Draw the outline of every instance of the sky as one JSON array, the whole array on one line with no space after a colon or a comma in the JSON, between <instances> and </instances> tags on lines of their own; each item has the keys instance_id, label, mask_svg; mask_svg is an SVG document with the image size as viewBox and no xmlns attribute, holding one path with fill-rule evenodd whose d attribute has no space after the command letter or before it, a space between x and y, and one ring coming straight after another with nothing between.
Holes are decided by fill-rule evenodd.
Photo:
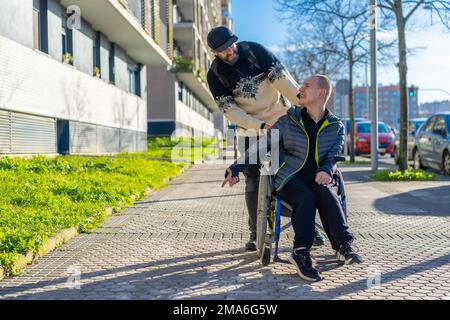
<instances>
[{"instance_id":1,"label":"sky","mask_svg":"<svg viewBox=\"0 0 450 320\"><path fill-rule=\"evenodd\" d=\"M413 55L408 57L408 85L415 85L419 87L419 103L423 103L438 100L450 100L450 95L437 91L426 90L438 88L445 90L450 93L450 33L439 26L434 26L420 32L407 32L407 46L421 49ZM291 31L278 17L278 13L275 8L276 4L275 0L232 0L232 17L234 21L235 31L240 41L245 40L258 42L273 50L275 54L280 55L280 49L284 46ZM394 67L378 69L378 82L385 85L398 83L398 70ZM362 83L366 80L363 72L356 81Z\"/></svg>"}]
</instances>

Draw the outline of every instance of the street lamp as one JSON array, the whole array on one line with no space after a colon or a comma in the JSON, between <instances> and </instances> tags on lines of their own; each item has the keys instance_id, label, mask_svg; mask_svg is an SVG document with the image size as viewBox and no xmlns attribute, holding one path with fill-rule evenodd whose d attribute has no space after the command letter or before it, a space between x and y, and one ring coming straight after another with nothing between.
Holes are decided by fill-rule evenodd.
<instances>
[{"instance_id":1,"label":"street lamp","mask_svg":"<svg viewBox=\"0 0 450 320\"><path fill-rule=\"evenodd\" d=\"M378 171L378 97L377 74L377 7L376 0L369 0L369 10L370 14L369 21L370 34L371 70L371 88L370 92L371 126L371 167L372 171Z\"/></svg>"}]
</instances>

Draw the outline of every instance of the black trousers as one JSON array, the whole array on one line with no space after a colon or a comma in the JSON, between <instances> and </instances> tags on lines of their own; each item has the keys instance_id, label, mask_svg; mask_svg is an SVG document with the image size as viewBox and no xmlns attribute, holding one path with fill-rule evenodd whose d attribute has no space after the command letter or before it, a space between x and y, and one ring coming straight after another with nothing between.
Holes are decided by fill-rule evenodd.
<instances>
[{"instance_id":1,"label":"black trousers","mask_svg":"<svg viewBox=\"0 0 450 320\"><path fill-rule=\"evenodd\" d=\"M306 178L297 173L286 185L283 189L285 200L289 202L293 207L292 217L291 220L295 235L294 244L294 248L305 248L309 251L313 244L315 232L315 218L316 208L319 212L320 218L325 230L334 250L338 250L341 245L350 245L353 241L353 237L347 224L344 211L343 211L337 191L337 184L333 184L322 186L315 183L314 179Z\"/></svg>"},{"instance_id":2,"label":"black trousers","mask_svg":"<svg viewBox=\"0 0 450 320\"><path fill-rule=\"evenodd\" d=\"M258 195L260 174L260 164L251 164L243 173L245 180L245 199L247 208L249 215L248 222L252 240L256 240L257 210ZM245 140L244 146L245 150L239 150L242 155L247 149L254 143L260 139L256 139L258 138L240 137Z\"/></svg>"}]
</instances>

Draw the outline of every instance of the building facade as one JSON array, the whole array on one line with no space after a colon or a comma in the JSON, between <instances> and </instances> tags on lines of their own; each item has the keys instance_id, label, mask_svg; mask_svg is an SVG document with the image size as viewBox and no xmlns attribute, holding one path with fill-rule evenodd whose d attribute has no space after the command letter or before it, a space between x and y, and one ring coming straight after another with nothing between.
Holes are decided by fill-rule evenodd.
<instances>
[{"instance_id":1,"label":"building facade","mask_svg":"<svg viewBox=\"0 0 450 320\"><path fill-rule=\"evenodd\" d=\"M148 68L149 81L148 110L148 134L152 136L171 135L176 130L177 135L201 134L211 136L215 135L215 127L220 127L220 121L224 121L222 116L207 85L206 74L214 58L211 54L207 44L207 34L214 27L227 23L228 27L232 25L230 1L222 0L172 0L165 19L170 36L168 41L172 43L172 49L173 64L169 69L164 66L152 66Z\"/></svg>"},{"instance_id":2,"label":"building facade","mask_svg":"<svg viewBox=\"0 0 450 320\"><path fill-rule=\"evenodd\" d=\"M421 104L419 108L420 110L420 116L425 117L441 112L450 112L450 100L445 100L447 101L438 101L425 103Z\"/></svg>"},{"instance_id":3,"label":"building facade","mask_svg":"<svg viewBox=\"0 0 450 320\"><path fill-rule=\"evenodd\" d=\"M378 112L379 120L386 123L391 126L398 129L400 125L400 87L397 85L391 85L387 86L379 85L378 90L378 97L379 101ZM369 88L365 86L357 86L354 88L355 94L355 116L361 118L370 119ZM411 86L408 90L408 104L409 116L410 118L419 117L418 95L419 87Z\"/></svg>"},{"instance_id":4,"label":"building facade","mask_svg":"<svg viewBox=\"0 0 450 320\"><path fill-rule=\"evenodd\" d=\"M378 109L378 113L379 121L382 121L395 128L399 128L400 118L400 89L398 85L393 85L387 86L379 85L378 90L378 98L379 102ZM354 100L355 118L370 119L370 88L366 86L356 86L354 89ZM349 118L348 105L348 80L342 79L337 82L335 97L335 103L336 114L342 118ZM419 88L414 86L413 86L408 89L408 103L409 117L411 118L420 116L418 101L418 96Z\"/></svg>"},{"instance_id":5,"label":"building facade","mask_svg":"<svg viewBox=\"0 0 450 320\"><path fill-rule=\"evenodd\" d=\"M0 13L0 154L96 154L146 150L147 128L147 65L169 66L171 62L168 54L170 47L166 40L168 36L156 15L159 8L154 1L127 0L15 0L2 2Z\"/></svg>"}]
</instances>

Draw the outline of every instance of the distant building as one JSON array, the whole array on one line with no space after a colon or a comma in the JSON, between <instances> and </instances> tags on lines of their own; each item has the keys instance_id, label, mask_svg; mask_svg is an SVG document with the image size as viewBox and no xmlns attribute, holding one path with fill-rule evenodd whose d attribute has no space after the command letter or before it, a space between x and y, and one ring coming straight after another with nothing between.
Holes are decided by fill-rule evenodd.
<instances>
[{"instance_id":1,"label":"distant building","mask_svg":"<svg viewBox=\"0 0 450 320\"><path fill-rule=\"evenodd\" d=\"M348 118L348 93L349 81L346 79L340 79L342 80L338 80L335 86L335 89L332 95L331 101L335 102L334 103L335 109L335 113L338 117L343 118Z\"/></svg>"},{"instance_id":2,"label":"distant building","mask_svg":"<svg viewBox=\"0 0 450 320\"><path fill-rule=\"evenodd\" d=\"M387 86L379 85L378 90L378 99L379 103L378 108L378 114L379 120L384 122L393 127L398 128L400 121L400 89L398 85L391 85ZM368 96L369 92L368 87L364 86L357 86L354 88L355 96L355 117L359 117L369 119L370 117L370 108ZM407 90L409 116L410 118L419 117L418 95L419 87L412 86Z\"/></svg>"},{"instance_id":3,"label":"distant building","mask_svg":"<svg viewBox=\"0 0 450 320\"><path fill-rule=\"evenodd\" d=\"M158 65L148 67L149 88L148 103L148 135L153 136L170 136L176 130L177 135L189 135L196 133L211 136L215 135L215 129L223 130L226 125L223 119L223 114L219 114L219 109L207 85L206 75L214 58L207 44L207 34L214 27L224 24L232 26L230 1L220 0L172 0L167 12L161 13L163 17L169 16L167 28L169 32L169 43L173 44L173 52L169 53L174 62L169 69L164 66Z\"/></svg>"},{"instance_id":4,"label":"distant building","mask_svg":"<svg viewBox=\"0 0 450 320\"><path fill-rule=\"evenodd\" d=\"M421 104L419 108L421 117L422 116L427 116L440 112L449 112L450 110L450 100L445 100L447 101L438 101L427 103L425 103Z\"/></svg>"}]
</instances>

